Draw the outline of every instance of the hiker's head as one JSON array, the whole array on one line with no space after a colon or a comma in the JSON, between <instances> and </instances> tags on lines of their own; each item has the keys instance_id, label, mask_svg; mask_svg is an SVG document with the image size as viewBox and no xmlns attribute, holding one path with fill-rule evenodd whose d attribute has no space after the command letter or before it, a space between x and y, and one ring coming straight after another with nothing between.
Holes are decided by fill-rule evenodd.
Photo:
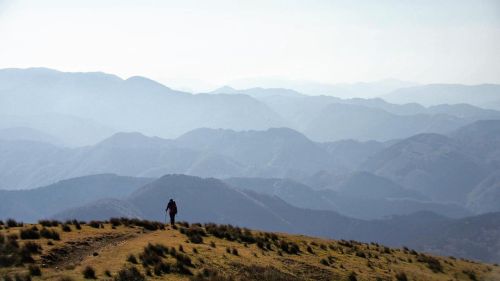
<instances>
[{"instance_id":1,"label":"hiker's head","mask_svg":"<svg viewBox=\"0 0 500 281\"><path fill-rule=\"evenodd\" d=\"M173 199L172 198L168 201L173 202Z\"/></svg>"}]
</instances>

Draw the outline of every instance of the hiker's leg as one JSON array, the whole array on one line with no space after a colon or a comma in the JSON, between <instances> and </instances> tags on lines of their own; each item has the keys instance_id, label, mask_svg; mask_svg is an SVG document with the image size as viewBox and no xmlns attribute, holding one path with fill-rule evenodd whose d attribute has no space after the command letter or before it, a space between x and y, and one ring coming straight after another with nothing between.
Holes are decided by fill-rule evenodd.
<instances>
[{"instance_id":1,"label":"hiker's leg","mask_svg":"<svg viewBox=\"0 0 500 281\"><path fill-rule=\"evenodd\" d=\"M171 225L174 225L175 223L175 215L174 214L170 214L170 219Z\"/></svg>"}]
</instances>

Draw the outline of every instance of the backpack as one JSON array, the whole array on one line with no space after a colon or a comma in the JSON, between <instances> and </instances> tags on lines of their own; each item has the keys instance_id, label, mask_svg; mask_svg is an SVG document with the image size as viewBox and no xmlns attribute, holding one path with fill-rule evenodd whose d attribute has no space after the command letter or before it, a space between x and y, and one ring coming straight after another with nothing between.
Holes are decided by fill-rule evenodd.
<instances>
[{"instance_id":1,"label":"backpack","mask_svg":"<svg viewBox=\"0 0 500 281\"><path fill-rule=\"evenodd\" d=\"M174 201L171 208L171 212L175 214L177 214L177 206L175 202L176 201Z\"/></svg>"}]
</instances>

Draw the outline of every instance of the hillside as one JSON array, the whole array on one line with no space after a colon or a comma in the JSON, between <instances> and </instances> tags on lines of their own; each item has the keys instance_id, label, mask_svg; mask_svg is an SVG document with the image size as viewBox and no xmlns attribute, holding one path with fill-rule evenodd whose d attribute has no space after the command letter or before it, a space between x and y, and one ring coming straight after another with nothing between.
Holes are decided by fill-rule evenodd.
<instances>
[{"instance_id":1,"label":"hillside","mask_svg":"<svg viewBox=\"0 0 500 281\"><path fill-rule=\"evenodd\" d=\"M11 217L27 221L35 221L38 219L50 217L66 209L108 198L122 199L128 196L135 190L152 181L152 179L120 176L109 174L101 174L81 177L63 180L53 184L29 190L13 191L0 190L0 196L1 200L0 209L0 218L7 218Z\"/></svg>"},{"instance_id":2,"label":"hillside","mask_svg":"<svg viewBox=\"0 0 500 281\"><path fill-rule=\"evenodd\" d=\"M10 221L10 227L0 225L0 261L0 275L5 278L17 276L17 280L29 280L24 276L31 275L36 280L84 280L84 276L91 279L118 280L272 280L434 280L499 280L500 272L498 265L488 265L450 257L446 258L420 253L407 248L392 249L375 243L369 244L343 240L339 241L237 228L225 225L178 223L174 229L159 223L136 220L111 219L111 222L69 222L64 224L46 221L36 225L13 226L16 222Z\"/></svg>"}]
</instances>

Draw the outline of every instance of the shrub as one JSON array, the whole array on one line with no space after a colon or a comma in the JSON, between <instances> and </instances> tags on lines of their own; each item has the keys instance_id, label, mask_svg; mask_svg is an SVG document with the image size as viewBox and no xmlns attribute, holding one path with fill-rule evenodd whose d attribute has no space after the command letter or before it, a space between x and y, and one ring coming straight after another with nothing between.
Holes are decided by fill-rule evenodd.
<instances>
[{"instance_id":1,"label":"shrub","mask_svg":"<svg viewBox=\"0 0 500 281\"><path fill-rule=\"evenodd\" d=\"M145 247L144 247L143 251L139 256L140 261L141 259L142 264L146 266L150 265L152 266L161 261L162 257L164 257L168 252L168 248L162 245L158 244L154 245L150 243Z\"/></svg>"},{"instance_id":2,"label":"shrub","mask_svg":"<svg viewBox=\"0 0 500 281\"><path fill-rule=\"evenodd\" d=\"M426 263L429 269L431 269L434 273L443 272L443 268L439 260L438 259L431 256L427 256L427 255L422 254L418 256L417 261L424 263Z\"/></svg>"},{"instance_id":3,"label":"shrub","mask_svg":"<svg viewBox=\"0 0 500 281\"><path fill-rule=\"evenodd\" d=\"M214 241L211 241L210 243L210 247L215 248L216 248L216 245Z\"/></svg>"},{"instance_id":4,"label":"shrub","mask_svg":"<svg viewBox=\"0 0 500 281\"><path fill-rule=\"evenodd\" d=\"M357 276L355 272L351 272L348 276L348 280L351 281L357 281Z\"/></svg>"},{"instance_id":5,"label":"shrub","mask_svg":"<svg viewBox=\"0 0 500 281\"><path fill-rule=\"evenodd\" d=\"M323 258L324 259L321 259L320 263L326 266L329 266L330 265L328 260Z\"/></svg>"},{"instance_id":6,"label":"shrub","mask_svg":"<svg viewBox=\"0 0 500 281\"><path fill-rule=\"evenodd\" d=\"M36 254L41 252L42 248L40 245L34 242L28 241L23 246L23 247L27 252Z\"/></svg>"},{"instance_id":7,"label":"shrub","mask_svg":"<svg viewBox=\"0 0 500 281\"><path fill-rule=\"evenodd\" d=\"M477 281L478 279L475 272L472 270L466 269L468 270L463 270L463 272L469 279L473 281Z\"/></svg>"},{"instance_id":8,"label":"shrub","mask_svg":"<svg viewBox=\"0 0 500 281\"><path fill-rule=\"evenodd\" d=\"M31 276L41 276L42 274L41 275L41 270L39 266L34 265L30 265L28 268L29 272Z\"/></svg>"},{"instance_id":9,"label":"shrub","mask_svg":"<svg viewBox=\"0 0 500 281\"><path fill-rule=\"evenodd\" d=\"M69 225L67 224L63 224L61 225L62 231L67 232L71 232L71 229Z\"/></svg>"},{"instance_id":10,"label":"shrub","mask_svg":"<svg viewBox=\"0 0 500 281\"><path fill-rule=\"evenodd\" d=\"M0 226L3 226L4 224L3 220L0 220Z\"/></svg>"},{"instance_id":11,"label":"shrub","mask_svg":"<svg viewBox=\"0 0 500 281\"><path fill-rule=\"evenodd\" d=\"M117 275L114 279L116 281L145 281L146 279L144 275L140 273L138 269L135 267L128 267L130 268L125 268L120 270Z\"/></svg>"},{"instance_id":12,"label":"shrub","mask_svg":"<svg viewBox=\"0 0 500 281\"><path fill-rule=\"evenodd\" d=\"M25 240L28 239L40 239L40 233L38 232L38 228L35 227L37 226L35 226L28 228L24 228L20 230L21 239Z\"/></svg>"},{"instance_id":13,"label":"shrub","mask_svg":"<svg viewBox=\"0 0 500 281\"><path fill-rule=\"evenodd\" d=\"M396 276L395 275L397 281L408 281L407 275L403 272L399 272L401 273L397 273Z\"/></svg>"},{"instance_id":14,"label":"shrub","mask_svg":"<svg viewBox=\"0 0 500 281\"><path fill-rule=\"evenodd\" d=\"M31 257L32 250L27 247L20 247L18 242L10 236L5 239L4 235L0 235L0 267L20 266L26 263L31 263L35 260Z\"/></svg>"},{"instance_id":15,"label":"shrub","mask_svg":"<svg viewBox=\"0 0 500 281\"><path fill-rule=\"evenodd\" d=\"M21 222L17 222L16 220L9 218L8 220L7 218L6 225L9 227L22 227L23 225L23 223Z\"/></svg>"},{"instance_id":16,"label":"shrub","mask_svg":"<svg viewBox=\"0 0 500 281\"><path fill-rule=\"evenodd\" d=\"M235 248L233 248L231 252L233 255L238 256L239 256L238 250Z\"/></svg>"},{"instance_id":17,"label":"shrub","mask_svg":"<svg viewBox=\"0 0 500 281\"><path fill-rule=\"evenodd\" d=\"M189 241L196 244L200 244L203 243L203 236L207 235L205 231L201 226L201 224L192 224L189 228L181 227L180 230L181 233L187 236Z\"/></svg>"},{"instance_id":18,"label":"shrub","mask_svg":"<svg viewBox=\"0 0 500 281\"><path fill-rule=\"evenodd\" d=\"M181 221L177 223L179 225L185 228L189 228L189 223L185 221Z\"/></svg>"},{"instance_id":19,"label":"shrub","mask_svg":"<svg viewBox=\"0 0 500 281\"><path fill-rule=\"evenodd\" d=\"M95 274L95 270L90 266L86 266L82 272L84 278L87 279L97 279Z\"/></svg>"},{"instance_id":20,"label":"shrub","mask_svg":"<svg viewBox=\"0 0 500 281\"><path fill-rule=\"evenodd\" d=\"M97 221L90 221L89 224L90 227L95 228L100 228L101 224L101 222Z\"/></svg>"},{"instance_id":21,"label":"shrub","mask_svg":"<svg viewBox=\"0 0 500 281\"><path fill-rule=\"evenodd\" d=\"M188 275L193 275L191 271L187 268L186 268L184 264L178 260L173 269L173 271L179 273L177 274Z\"/></svg>"},{"instance_id":22,"label":"shrub","mask_svg":"<svg viewBox=\"0 0 500 281\"><path fill-rule=\"evenodd\" d=\"M177 261L177 262L182 264L183 265L191 267L193 266L192 262L190 257L184 254L178 253L177 253L173 255L171 254Z\"/></svg>"},{"instance_id":23,"label":"shrub","mask_svg":"<svg viewBox=\"0 0 500 281\"><path fill-rule=\"evenodd\" d=\"M282 251L287 253L290 254L298 254L300 251L299 245L294 242L288 242L284 240L280 240L277 244L278 244L278 246Z\"/></svg>"},{"instance_id":24,"label":"shrub","mask_svg":"<svg viewBox=\"0 0 500 281\"><path fill-rule=\"evenodd\" d=\"M48 229L44 227L40 231L40 235L45 238L55 240L60 240L60 236L58 232L54 230L50 229Z\"/></svg>"},{"instance_id":25,"label":"shrub","mask_svg":"<svg viewBox=\"0 0 500 281\"><path fill-rule=\"evenodd\" d=\"M231 225L218 225L212 223L204 224L207 233L221 239L225 239L231 241L236 241L244 243L244 242L249 243L253 243L257 242L255 238L251 232L247 229L242 229L238 227L235 227Z\"/></svg>"},{"instance_id":26,"label":"shrub","mask_svg":"<svg viewBox=\"0 0 500 281\"><path fill-rule=\"evenodd\" d=\"M166 274L170 273L171 269L170 265L162 261L160 261L154 265L153 271L155 275L160 276L165 273Z\"/></svg>"},{"instance_id":27,"label":"shrub","mask_svg":"<svg viewBox=\"0 0 500 281\"><path fill-rule=\"evenodd\" d=\"M128 227L134 226L138 226L144 228L144 229L153 231L156 230L161 230L165 229L164 223L145 220L134 219L124 218L123 217L118 219L116 218L112 218L110 219L110 223L115 226L118 226L118 223Z\"/></svg>"},{"instance_id":28,"label":"shrub","mask_svg":"<svg viewBox=\"0 0 500 281\"><path fill-rule=\"evenodd\" d=\"M81 228L81 224L85 224L85 222L79 222L78 220L74 219L72 220L68 220L63 224L70 226L70 225L74 225L75 227L75 229L80 230Z\"/></svg>"},{"instance_id":29,"label":"shrub","mask_svg":"<svg viewBox=\"0 0 500 281\"><path fill-rule=\"evenodd\" d=\"M132 254L130 254L127 259L127 261L133 264L137 264L138 263L136 257Z\"/></svg>"},{"instance_id":30,"label":"shrub","mask_svg":"<svg viewBox=\"0 0 500 281\"><path fill-rule=\"evenodd\" d=\"M365 252L360 251L356 251L356 256L359 257L363 258L367 258L367 254L366 256Z\"/></svg>"},{"instance_id":31,"label":"shrub","mask_svg":"<svg viewBox=\"0 0 500 281\"><path fill-rule=\"evenodd\" d=\"M307 246L307 252L312 253L310 254L314 254L314 252L312 248L310 247L312 246Z\"/></svg>"},{"instance_id":32,"label":"shrub","mask_svg":"<svg viewBox=\"0 0 500 281\"><path fill-rule=\"evenodd\" d=\"M60 224L62 224L59 221L55 220L39 220L38 223L44 227L56 227Z\"/></svg>"},{"instance_id":33,"label":"shrub","mask_svg":"<svg viewBox=\"0 0 500 281\"><path fill-rule=\"evenodd\" d=\"M110 222L112 226L116 227L122 225L122 223L120 219L116 218L112 218L108 221Z\"/></svg>"},{"instance_id":34,"label":"shrub","mask_svg":"<svg viewBox=\"0 0 500 281\"><path fill-rule=\"evenodd\" d=\"M104 273L105 276L110 277L112 276L111 272L109 270L105 270Z\"/></svg>"}]
</instances>

